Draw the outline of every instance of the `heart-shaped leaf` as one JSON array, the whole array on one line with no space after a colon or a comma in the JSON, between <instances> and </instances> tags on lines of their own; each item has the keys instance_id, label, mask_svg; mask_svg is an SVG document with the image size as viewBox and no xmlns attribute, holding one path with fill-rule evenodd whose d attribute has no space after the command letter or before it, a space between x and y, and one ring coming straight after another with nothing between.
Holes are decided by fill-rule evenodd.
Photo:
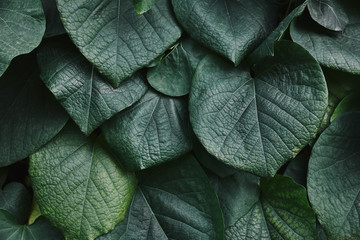
<instances>
[{"instance_id":1,"label":"heart-shaped leaf","mask_svg":"<svg viewBox=\"0 0 360 240\"><path fill-rule=\"evenodd\" d=\"M209 0L196 1L190 0L172 0L172 2L176 16L179 22L189 34L193 38L204 45L227 58L238 65L243 58L257 47L275 27L277 20L277 6L270 1L264 0L239 0L235 1L221 0L217 1Z\"/></svg>"},{"instance_id":2,"label":"heart-shaped leaf","mask_svg":"<svg viewBox=\"0 0 360 240\"><path fill-rule=\"evenodd\" d=\"M250 75L250 71L242 67L235 68L223 59L213 56L206 57L200 62L194 77L189 101L190 119L195 133L207 151L223 162L238 169L248 171L261 176L273 176L280 167L288 160L293 157L311 140L315 137L323 118L327 104L327 88L321 68L312 56L297 44L284 41L275 43L275 56L266 58L256 66L254 79Z\"/></svg>"},{"instance_id":3,"label":"heart-shaped leaf","mask_svg":"<svg viewBox=\"0 0 360 240\"><path fill-rule=\"evenodd\" d=\"M311 17L318 23L328 29L335 31L340 31L344 30L349 21L347 14L345 10L342 5L342 1L338 0L309 0L308 6Z\"/></svg>"},{"instance_id":4,"label":"heart-shaped leaf","mask_svg":"<svg viewBox=\"0 0 360 240\"><path fill-rule=\"evenodd\" d=\"M33 185L34 193L42 213L70 239L93 239L112 230L124 217L134 192L136 183L134 175L123 170L114 156L107 150L99 139L93 140L85 137L73 124L69 124L50 142L30 157L30 167L29 171Z\"/></svg>"},{"instance_id":5,"label":"heart-shaped leaf","mask_svg":"<svg viewBox=\"0 0 360 240\"><path fill-rule=\"evenodd\" d=\"M310 17L305 14L305 15L292 22L290 29L292 39L310 52L316 59L319 63L327 67L355 74L360 74L360 23L349 23L342 32L336 32L325 29L314 22Z\"/></svg>"},{"instance_id":6,"label":"heart-shaped leaf","mask_svg":"<svg viewBox=\"0 0 360 240\"><path fill-rule=\"evenodd\" d=\"M19 55L31 52L35 48L40 44L45 31L45 18L42 6L40 0L26 0L18 1L0 0L0 76L5 72L13 58Z\"/></svg>"},{"instance_id":7,"label":"heart-shaped leaf","mask_svg":"<svg viewBox=\"0 0 360 240\"><path fill-rule=\"evenodd\" d=\"M182 96L188 94L190 90L193 75L200 60L206 55L208 51L189 38L184 40L173 49L169 55L165 57L158 66L148 70L147 74L147 78L151 86L158 91L166 95L171 96Z\"/></svg>"},{"instance_id":8,"label":"heart-shaped leaf","mask_svg":"<svg viewBox=\"0 0 360 240\"><path fill-rule=\"evenodd\" d=\"M63 240L64 238L60 231L52 226L49 221L48 221L43 217L39 218L35 223L29 226L27 225L21 225L16 221L15 217L8 212L0 208L0 239L13 240Z\"/></svg>"},{"instance_id":9,"label":"heart-shaped leaf","mask_svg":"<svg viewBox=\"0 0 360 240\"><path fill-rule=\"evenodd\" d=\"M282 239L286 240L301 239L306 239L310 240L315 239L316 231L316 222L315 215L307 200L305 188L297 184L291 178L278 175L270 179L261 179L248 173L243 172L239 172L231 176L224 178L219 178L213 179L220 201L224 216L225 226L225 238L230 240L255 239Z\"/></svg>"},{"instance_id":10,"label":"heart-shaped leaf","mask_svg":"<svg viewBox=\"0 0 360 240\"><path fill-rule=\"evenodd\" d=\"M309 164L308 179L307 183L309 198L312 206L315 211L320 222L331 239L355 239L360 238L360 230L359 226L360 222L360 177L360 112L345 113L336 118L331 124L320 136L313 148Z\"/></svg>"},{"instance_id":11,"label":"heart-shaped leaf","mask_svg":"<svg viewBox=\"0 0 360 240\"><path fill-rule=\"evenodd\" d=\"M32 54L17 57L12 63L0 80L0 166L6 166L16 162L27 157L34 152L51 139L63 128L68 119L68 115L56 101L49 90L45 87L40 78L36 63L36 58Z\"/></svg>"},{"instance_id":12,"label":"heart-shaped leaf","mask_svg":"<svg viewBox=\"0 0 360 240\"><path fill-rule=\"evenodd\" d=\"M144 172L140 172L141 181L128 212L127 218L116 227L115 230L104 236L97 239L99 240L148 240L171 239L183 240L186 239L199 239L220 240L224 238L224 224L218 200L208 181L207 177L194 157L190 155L186 155L177 161L162 165L156 168L152 168Z\"/></svg>"},{"instance_id":13,"label":"heart-shaped leaf","mask_svg":"<svg viewBox=\"0 0 360 240\"><path fill-rule=\"evenodd\" d=\"M47 41L41 48L38 54L38 59L41 72L41 76L46 85L80 128L82 132L88 135L105 121L115 114L128 107L137 101L144 95L147 88L143 74L137 73L133 76L120 84L118 88L114 89L98 71L78 51L68 38L56 38Z\"/></svg>"},{"instance_id":14,"label":"heart-shaped leaf","mask_svg":"<svg viewBox=\"0 0 360 240\"><path fill-rule=\"evenodd\" d=\"M80 0L57 0L58 6L65 28L74 42L86 58L95 65L98 70L109 79L113 86L118 87L121 82L132 75L135 71L145 66L175 43L181 37L181 31L176 22L172 14L170 3L166 0L158 0L156 5L150 10L144 14L140 15L135 12L132 0L96 0L91 2Z\"/></svg>"},{"instance_id":15,"label":"heart-shaped leaf","mask_svg":"<svg viewBox=\"0 0 360 240\"><path fill-rule=\"evenodd\" d=\"M126 168L133 171L145 169L176 158L190 151L192 146L191 141L191 129L188 114L186 98L171 98L155 92L149 89L148 92L135 104L129 108L121 112L105 123L102 127L106 140L115 152L121 159Z\"/></svg>"}]
</instances>

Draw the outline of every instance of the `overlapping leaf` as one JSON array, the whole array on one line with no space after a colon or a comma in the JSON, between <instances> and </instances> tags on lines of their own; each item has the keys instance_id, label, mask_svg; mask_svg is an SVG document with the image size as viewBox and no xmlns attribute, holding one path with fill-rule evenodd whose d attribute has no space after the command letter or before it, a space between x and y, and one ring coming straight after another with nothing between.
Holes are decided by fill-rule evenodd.
<instances>
[{"instance_id":1,"label":"overlapping leaf","mask_svg":"<svg viewBox=\"0 0 360 240\"><path fill-rule=\"evenodd\" d=\"M158 0L156 5L150 10L144 14L140 15L135 12L132 0L93 0L89 1L79 0L57 0L59 10L65 27L74 42L86 58L95 65L100 72L107 77L114 87L118 87L121 82L132 75L135 71L145 66L174 44L181 37L181 31L176 22L172 14L170 3L166 0Z\"/></svg>"},{"instance_id":2,"label":"overlapping leaf","mask_svg":"<svg viewBox=\"0 0 360 240\"><path fill-rule=\"evenodd\" d=\"M106 140L115 152L121 159L126 168L132 171L144 169L160 164L178 157L190 151L191 149L191 129L188 114L186 98L171 98L163 95L150 89L136 104L121 112L105 123L102 127Z\"/></svg>"},{"instance_id":3,"label":"overlapping leaf","mask_svg":"<svg viewBox=\"0 0 360 240\"><path fill-rule=\"evenodd\" d=\"M119 87L114 89L106 80L76 49L67 38L56 38L46 42L41 48L38 54L38 59L41 71L41 76L47 87L49 88L60 103L67 111L74 121L79 125L82 132L88 135L105 121L115 114L128 107L140 99L147 89L144 77L142 73L138 73L121 83Z\"/></svg>"},{"instance_id":4,"label":"overlapping leaf","mask_svg":"<svg viewBox=\"0 0 360 240\"><path fill-rule=\"evenodd\" d=\"M176 16L179 22L189 34L193 38L204 45L227 58L238 65L243 58L257 47L271 32L275 28L277 16L277 6L270 1L264 0L251 0L253 1L241 0L234 1L222 0L217 1L209 0L198 1L188 0L172 0L172 2Z\"/></svg>"},{"instance_id":5,"label":"overlapping leaf","mask_svg":"<svg viewBox=\"0 0 360 240\"><path fill-rule=\"evenodd\" d=\"M98 240L145 240L176 239L180 240L189 239L200 239L219 240L223 239L224 225L218 199L213 191L205 174L193 156L187 155L176 161L140 173L141 182L137 190L129 210L127 218L117 226L115 230L106 235L99 238Z\"/></svg>"},{"instance_id":6,"label":"overlapping leaf","mask_svg":"<svg viewBox=\"0 0 360 240\"><path fill-rule=\"evenodd\" d=\"M327 129L323 132L314 146L310 160L309 165L308 179L307 183L310 202L317 215L318 219L330 238L335 239L341 239L360 238L360 193L360 161L360 112L353 112L349 113L345 113L336 118Z\"/></svg>"},{"instance_id":7,"label":"overlapping leaf","mask_svg":"<svg viewBox=\"0 0 360 240\"><path fill-rule=\"evenodd\" d=\"M19 55L31 52L35 48L39 45L44 34L45 30L45 18L42 6L40 0L26 0L18 1L0 0L0 76L4 73L13 58Z\"/></svg>"},{"instance_id":8,"label":"overlapping leaf","mask_svg":"<svg viewBox=\"0 0 360 240\"><path fill-rule=\"evenodd\" d=\"M68 120L68 116L41 81L36 63L36 58L32 55L21 56L14 60L9 68L0 79L0 166L6 166L27 157L51 139L61 130Z\"/></svg>"},{"instance_id":9,"label":"overlapping leaf","mask_svg":"<svg viewBox=\"0 0 360 240\"><path fill-rule=\"evenodd\" d=\"M320 67L308 52L295 43L281 41L275 44L275 56L266 58L256 66L254 79L250 75L250 71L242 67L235 68L223 59L213 56L206 57L201 61L195 74L189 100L190 118L195 133L206 149L225 164L263 176L273 176L280 167L288 160L296 155L316 134L322 121L327 104L327 90L323 74Z\"/></svg>"},{"instance_id":10,"label":"overlapping leaf","mask_svg":"<svg viewBox=\"0 0 360 240\"><path fill-rule=\"evenodd\" d=\"M147 74L147 78L150 84L153 88L166 95L171 96L180 96L185 95L189 93L192 81L193 75L199 62L208 52L207 50L189 38L187 38L177 45L175 49L172 50L170 54L163 59L159 65L153 68L148 70Z\"/></svg>"},{"instance_id":11,"label":"overlapping leaf","mask_svg":"<svg viewBox=\"0 0 360 240\"><path fill-rule=\"evenodd\" d=\"M142 14L146 12L152 8L156 3L157 0L132 0L134 5L134 7L136 11L138 14Z\"/></svg>"},{"instance_id":12,"label":"overlapping leaf","mask_svg":"<svg viewBox=\"0 0 360 240\"><path fill-rule=\"evenodd\" d=\"M68 239L93 239L113 229L117 223L123 220L135 189L135 179L134 175L123 170L114 156L106 150L99 138L94 140L84 137L74 124L70 124L63 129L58 136L30 157L30 167L29 171L33 185L35 196L42 212L55 226L59 227Z\"/></svg>"}]
</instances>

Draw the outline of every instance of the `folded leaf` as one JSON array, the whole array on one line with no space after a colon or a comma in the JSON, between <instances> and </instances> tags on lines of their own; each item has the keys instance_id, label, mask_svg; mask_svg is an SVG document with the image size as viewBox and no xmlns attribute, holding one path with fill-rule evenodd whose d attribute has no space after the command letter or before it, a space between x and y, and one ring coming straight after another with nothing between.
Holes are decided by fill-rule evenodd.
<instances>
[{"instance_id":1,"label":"folded leaf","mask_svg":"<svg viewBox=\"0 0 360 240\"><path fill-rule=\"evenodd\" d=\"M19 55L31 52L34 49L40 44L45 31L45 18L42 6L40 0L24 0L18 1L0 0L0 44L0 76L5 72L13 58Z\"/></svg>"},{"instance_id":2,"label":"folded leaf","mask_svg":"<svg viewBox=\"0 0 360 240\"><path fill-rule=\"evenodd\" d=\"M78 0L57 0L58 8L61 14L65 28L70 35L72 39L82 53L102 74L106 76L114 87L118 87L121 82L132 75L137 70L147 65L154 59L159 56L175 43L181 37L181 30L177 24L173 15L170 4L167 0L158 0L156 5L150 10L144 14L140 15L135 12L132 0L96 0L92 1Z\"/></svg>"},{"instance_id":3,"label":"folded leaf","mask_svg":"<svg viewBox=\"0 0 360 240\"><path fill-rule=\"evenodd\" d=\"M121 83L119 87L115 89L107 82L106 78L99 74L95 67L88 62L75 47L68 38L55 38L45 42L40 49L38 55L38 59L41 72L41 77L46 85L80 128L82 132L88 135L105 121L117 113L138 101L145 92L147 88L145 84L145 78L142 73L138 73Z\"/></svg>"},{"instance_id":4,"label":"folded leaf","mask_svg":"<svg viewBox=\"0 0 360 240\"><path fill-rule=\"evenodd\" d=\"M207 151L226 164L238 169L247 171L262 176L273 176L284 163L295 156L310 141L315 137L323 118L327 104L327 88L321 68L312 56L297 44L285 41L275 43L275 56L266 58L256 65L254 78L250 77L250 71L242 67L235 68L223 59L213 56L208 56L201 61L195 74L189 100L190 119L195 133Z\"/></svg>"},{"instance_id":5,"label":"folded leaf","mask_svg":"<svg viewBox=\"0 0 360 240\"><path fill-rule=\"evenodd\" d=\"M313 149L309 164L308 179L307 183L309 199L313 208L317 215L319 221L327 233L330 239L355 239L360 238L360 193L360 161L360 112L345 113L336 118L331 124L320 136Z\"/></svg>"},{"instance_id":6,"label":"folded leaf","mask_svg":"<svg viewBox=\"0 0 360 240\"><path fill-rule=\"evenodd\" d=\"M69 124L50 142L30 157L30 167L29 171L33 185L34 193L43 215L62 231L68 239L93 239L112 230L124 217L134 192L136 184L134 175L123 170L114 156L106 149L98 138L94 140L85 137L73 124Z\"/></svg>"}]
</instances>

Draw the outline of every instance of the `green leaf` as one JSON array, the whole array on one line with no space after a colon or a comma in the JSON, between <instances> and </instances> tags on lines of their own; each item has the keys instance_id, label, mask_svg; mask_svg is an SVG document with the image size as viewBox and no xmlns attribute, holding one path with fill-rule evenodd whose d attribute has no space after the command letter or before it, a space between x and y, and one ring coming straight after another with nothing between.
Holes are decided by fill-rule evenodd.
<instances>
[{"instance_id":1,"label":"green leaf","mask_svg":"<svg viewBox=\"0 0 360 240\"><path fill-rule=\"evenodd\" d=\"M344 98L338 105L335 109L331 117L331 121L333 121L335 118L344 113L354 111L360 111L360 105L359 107L360 98L360 94L358 93L352 93Z\"/></svg>"},{"instance_id":2,"label":"green leaf","mask_svg":"<svg viewBox=\"0 0 360 240\"><path fill-rule=\"evenodd\" d=\"M305 15L292 22L290 29L290 33L293 40L304 47L306 49L314 56L319 63L327 67L336 69L354 74L360 74L360 23L348 24L342 32L336 32L328 30L318 25L308 16Z\"/></svg>"},{"instance_id":3,"label":"green leaf","mask_svg":"<svg viewBox=\"0 0 360 240\"><path fill-rule=\"evenodd\" d=\"M260 46L255 49L255 51L253 51L249 57L250 62L253 63L257 63L265 57L268 56L273 56L274 54L274 43L279 40L280 40L294 18L302 14L307 5L307 1L306 1L294 9L291 13L282 20L275 30L271 32L271 34L262 42Z\"/></svg>"},{"instance_id":4,"label":"green leaf","mask_svg":"<svg viewBox=\"0 0 360 240\"><path fill-rule=\"evenodd\" d=\"M349 21L347 14L342 4L342 1L338 0L309 0L308 8L311 16L313 20L314 20L321 25L326 28L335 31L343 31L345 28Z\"/></svg>"},{"instance_id":5,"label":"green leaf","mask_svg":"<svg viewBox=\"0 0 360 240\"><path fill-rule=\"evenodd\" d=\"M80 128L82 132L88 135L95 129L100 126L103 122L122 110L128 107L140 99L145 93L147 88L145 84L145 80L142 74L138 73L120 84L118 88L114 89L106 80L103 76L98 73L94 66L90 64L72 44L68 38L54 38L44 43L41 48L38 54L38 59L41 71L41 76L46 85Z\"/></svg>"},{"instance_id":6,"label":"green leaf","mask_svg":"<svg viewBox=\"0 0 360 240\"><path fill-rule=\"evenodd\" d=\"M46 21L46 28L44 37L47 38L47 37L51 37L67 33L66 32L60 18L59 12L56 5L56 0L41 0L45 15Z\"/></svg>"},{"instance_id":7,"label":"green leaf","mask_svg":"<svg viewBox=\"0 0 360 240\"><path fill-rule=\"evenodd\" d=\"M65 28L74 42L86 58L93 63L100 73L107 77L113 86L118 87L121 82L132 75L135 71L147 65L171 46L181 37L181 30L178 26L172 13L170 3L166 0L158 0L156 5L151 10L139 16L135 11L131 0L95 0L91 1L75 0L57 0L58 6Z\"/></svg>"},{"instance_id":8,"label":"green leaf","mask_svg":"<svg viewBox=\"0 0 360 240\"><path fill-rule=\"evenodd\" d=\"M67 125L58 136L30 157L30 167L29 171L33 185L34 193L43 215L48 218L56 226L61 229L65 236L70 239L92 239L113 229L124 217L134 192L136 183L134 175L123 170L114 156L105 148L99 138L92 140L85 137L74 125Z\"/></svg>"},{"instance_id":9,"label":"green leaf","mask_svg":"<svg viewBox=\"0 0 360 240\"><path fill-rule=\"evenodd\" d=\"M225 227L225 237L230 240L251 239L314 239L316 234L315 216L307 201L305 188L297 184L291 178L278 175L269 179L261 179L261 184L259 178L251 174L244 172L239 172L231 176L217 179L217 191L224 215Z\"/></svg>"},{"instance_id":10,"label":"green leaf","mask_svg":"<svg viewBox=\"0 0 360 240\"><path fill-rule=\"evenodd\" d=\"M45 18L40 0L26 0L18 1L0 0L0 44L0 76L5 72L13 58L19 55L31 52L35 48L40 44L45 31Z\"/></svg>"},{"instance_id":11,"label":"green leaf","mask_svg":"<svg viewBox=\"0 0 360 240\"><path fill-rule=\"evenodd\" d=\"M173 239L183 240L186 239L201 239L218 240L223 239L224 225L219 203L217 198L208 181L207 177L193 156L187 155L178 160L139 173L141 180L128 212L128 217L116 227L114 231L98 239L99 240L146 240Z\"/></svg>"},{"instance_id":12,"label":"green leaf","mask_svg":"<svg viewBox=\"0 0 360 240\"><path fill-rule=\"evenodd\" d=\"M41 81L37 67L35 55L24 55L15 59L0 80L0 166L6 166L16 162L25 158L34 152L51 139L61 130L68 120L68 116L52 95L46 88Z\"/></svg>"},{"instance_id":13,"label":"green leaf","mask_svg":"<svg viewBox=\"0 0 360 240\"><path fill-rule=\"evenodd\" d=\"M134 5L134 7L136 11L138 14L142 14L148 11L149 10L156 4L157 0L132 0Z\"/></svg>"},{"instance_id":14,"label":"green leaf","mask_svg":"<svg viewBox=\"0 0 360 240\"><path fill-rule=\"evenodd\" d=\"M335 119L327 129L323 132L314 146L309 164L308 180L307 184L308 188L308 193L311 204L317 215L319 221L331 239L341 239L360 238L360 230L359 226L360 222L360 177L360 149L360 112L352 112L343 114Z\"/></svg>"},{"instance_id":15,"label":"green leaf","mask_svg":"<svg viewBox=\"0 0 360 240\"><path fill-rule=\"evenodd\" d=\"M277 6L270 1L264 0L254 0L250 1L242 0L233 1L223 0L218 1L206 0L201 1L185 0L172 0L174 11L179 22L189 34L193 38L204 45L232 61L237 66L243 58L257 47L267 36L274 29L277 22Z\"/></svg>"},{"instance_id":16,"label":"green leaf","mask_svg":"<svg viewBox=\"0 0 360 240\"><path fill-rule=\"evenodd\" d=\"M4 210L0 209L0 235L1 239L14 240L63 240L64 238L59 230L53 227L46 219L42 217L38 219L35 223L29 226L27 225L20 225L12 215L8 212Z\"/></svg>"},{"instance_id":17,"label":"green leaf","mask_svg":"<svg viewBox=\"0 0 360 240\"><path fill-rule=\"evenodd\" d=\"M16 219L18 223L23 224L27 223L28 217L30 212L31 202L31 197L28 191L24 185L20 183L16 182L12 182L7 184L1 192L0 190L0 209L6 210L12 214Z\"/></svg>"},{"instance_id":18,"label":"green leaf","mask_svg":"<svg viewBox=\"0 0 360 240\"><path fill-rule=\"evenodd\" d=\"M242 67L235 68L222 59L214 56L205 57L200 63L194 77L189 102L190 119L195 133L207 151L226 164L238 169L247 171L262 176L273 176L280 167L288 160L296 155L316 134L322 121L327 105L327 89L323 74L320 67L310 54L295 43L280 41L275 44L275 56L266 58L256 66L254 79L250 75L250 71Z\"/></svg>"},{"instance_id":19,"label":"green leaf","mask_svg":"<svg viewBox=\"0 0 360 240\"><path fill-rule=\"evenodd\" d=\"M208 51L189 38L187 38L175 47L171 52L159 65L154 68L148 70L147 74L147 78L151 86L158 91L166 95L171 96L182 96L188 94L190 90L193 75L200 60L206 55Z\"/></svg>"},{"instance_id":20,"label":"green leaf","mask_svg":"<svg viewBox=\"0 0 360 240\"><path fill-rule=\"evenodd\" d=\"M146 94L135 104L129 108L121 112L105 123L102 127L106 140L118 156L121 158L122 162L128 170L134 171L148 168L176 158L190 151L192 147L191 140L191 129L189 121L186 98L171 98L155 92L149 89Z\"/></svg>"}]
</instances>

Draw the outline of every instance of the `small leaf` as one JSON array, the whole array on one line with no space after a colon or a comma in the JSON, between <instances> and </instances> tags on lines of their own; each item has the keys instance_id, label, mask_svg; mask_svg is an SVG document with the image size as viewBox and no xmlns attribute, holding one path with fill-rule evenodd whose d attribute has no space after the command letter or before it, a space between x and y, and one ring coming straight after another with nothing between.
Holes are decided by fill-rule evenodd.
<instances>
[{"instance_id":1,"label":"small leaf","mask_svg":"<svg viewBox=\"0 0 360 240\"><path fill-rule=\"evenodd\" d=\"M360 74L360 23L348 24L342 32L334 32L317 25L309 16L305 15L292 22L290 29L291 36L294 41L302 46L312 54L320 64L325 66L354 74Z\"/></svg>"},{"instance_id":2,"label":"small leaf","mask_svg":"<svg viewBox=\"0 0 360 240\"><path fill-rule=\"evenodd\" d=\"M55 228L51 225L49 221L42 217L38 219L35 223L29 226L27 225L20 225L12 215L8 212L4 210L0 209L0 235L1 239L14 240L63 240L64 238L59 230Z\"/></svg>"},{"instance_id":3,"label":"small leaf","mask_svg":"<svg viewBox=\"0 0 360 240\"><path fill-rule=\"evenodd\" d=\"M0 191L3 187L3 183L4 184L8 175L8 168L6 167L2 168L0 168Z\"/></svg>"},{"instance_id":4,"label":"small leaf","mask_svg":"<svg viewBox=\"0 0 360 240\"><path fill-rule=\"evenodd\" d=\"M360 222L360 177L360 120L360 112L345 113L334 119L330 126L322 133L313 148L309 164L308 179L307 183L309 199L313 208L317 215L319 221L325 230L330 239L341 239L360 238L360 230L359 226Z\"/></svg>"},{"instance_id":5,"label":"small leaf","mask_svg":"<svg viewBox=\"0 0 360 240\"><path fill-rule=\"evenodd\" d=\"M109 81L114 87L118 87L120 83L130 76L139 69L144 67L157 57L161 55L179 39L181 35L181 30L176 22L172 12L169 0L158 0L156 5L149 11L141 15L136 13L131 0L95 0L90 2L81 0L57 0L58 8L61 14L64 25L72 40L82 53Z\"/></svg>"},{"instance_id":6,"label":"small leaf","mask_svg":"<svg viewBox=\"0 0 360 240\"><path fill-rule=\"evenodd\" d=\"M295 156L310 141L315 137L323 118L327 104L327 89L324 77L320 67L310 54L297 44L285 41L275 43L275 56L266 58L256 66L254 79L250 75L250 71L242 67L235 68L224 60L214 56L207 56L200 62L194 77L189 103L190 119L195 133L207 151L226 164L238 169L247 171L262 176L273 176L284 163Z\"/></svg>"},{"instance_id":7,"label":"small leaf","mask_svg":"<svg viewBox=\"0 0 360 240\"><path fill-rule=\"evenodd\" d=\"M349 21L347 14L345 10L342 5L340 0L309 0L308 6L311 17L318 23L324 27L334 31L343 31L348 23Z\"/></svg>"},{"instance_id":8,"label":"small leaf","mask_svg":"<svg viewBox=\"0 0 360 240\"><path fill-rule=\"evenodd\" d=\"M118 114L103 125L102 129L107 142L121 159L123 163L128 170L134 171L148 168L176 158L190 151L192 147L191 140L191 129L188 114L186 98L171 98L155 92L149 89L148 92L134 105Z\"/></svg>"},{"instance_id":9,"label":"small leaf","mask_svg":"<svg viewBox=\"0 0 360 240\"><path fill-rule=\"evenodd\" d=\"M50 140L61 130L68 120L68 116L49 91L43 84L39 76L39 72L37 68L35 55L22 55L15 59L0 80L0 166L6 166L26 158Z\"/></svg>"},{"instance_id":10,"label":"small leaf","mask_svg":"<svg viewBox=\"0 0 360 240\"><path fill-rule=\"evenodd\" d=\"M73 125L68 125L54 139L30 157L30 167L29 171L33 185L34 193L42 213L46 217L56 226L61 229L65 236L70 239L93 239L112 230L124 217L134 192L136 183L134 175L123 170L114 156L105 149L99 139L93 140L87 138Z\"/></svg>"},{"instance_id":11,"label":"small leaf","mask_svg":"<svg viewBox=\"0 0 360 240\"><path fill-rule=\"evenodd\" d=\"M165 57L159 65L154 68L148 70L147 74L147 78L151 86L158 91L166 95L171 96L181 96L185 95L189 93L193 76L195 72L197 66L201 59L206 55L208 51L189 38L187 38L175 47L167 57Z\"/></svg>"},{"instance_id":12,"label":"small leaf","mask_svg":"<svg viewBox=\"0 0 360 240\"><path fill-rule=\"evenodd\" d=\"M5 72L13 58L19 55L31 52L34 49L40 44L45 31L45 18L42 6L40 0L26 0L18 1L0 0L0 44L0 76Z\"/></svg>"},{"instance_id":13,"label":"small leaf","mask_svg":"<svg viewBox=\"0 0 360 240\"><path fill-rule=\"evenodd\" d=\"M41 72L41 76L46 85L80 128L82 132L88 135L105 121L115 114L128 107L140 99L145 93L147 88L145 84L145 80L141 73L136 73L135 75L121 83L119 87L114 89L106 80L78 51L68 38L55 38L45 42L39 50L38 57Z\"/></svg>"},{"instance_id":14,"label":"small leaf","mask_svg":"<svg viewBox=\"0 0 360 240\"><path fill-rule=\"evenodd\" d=\"M31 197L28 191L24 185L20 183L16 182L12 182L7 184L1 192L0 190L0 209L6 210L12 214L16 219L18 223L23 224L27 223L28 217L30 212L31 202Z\"/></svg>"},{"instance_id":15,"label":"small leaf","mask_svg":"<svg viewBox=\"0 0 360 240\"><path fill-rule=\"evenodd\" d=\"M134 5L134 7L136 11L138 14L142 14L148 11L149 10L156 4L157 0L132 0Z\"/></svg>"},{"instance_id":16,"label":"small leaf","mask_svg":"<svg viewBox=\"0 0 360 240\"><path fill-rule=\"evenodd\" d=\"M40 209L39 205L37 203L35 198L33 198L31 209L30 215L28 221L28 225L29 225L33 224L36 220L37 219L42 215Z\"/></svg>"},{"instance_id":17,"label":"small leaf","mask_svg":"<svg viewBox=\"0 0 360 240\"><path fill-rule=\"evenodd\" d=\"M242 0L233 1L223 0L216 1L208 0L197 1L189 0L172 0L174 11L179 22L189 34L195 40L227 58L237 65L238 65L243 58L260 44L275 27L277 20L277 6L270 1L264 0L250 0L252 1Z\"/></svg>"},{"instance_id":18,"label":"small leaf","mask_svg":"<svg viewBox=\"0 0 360 240\"><path fill-rule=\"evenodd\" d=\"M284 172L284 176L286 176L290 177L298 184L302 185L306 187L307 177L308 164L311 152L310 148L304 148L295 158L290 161Z\"/></svg>"},{"instance_id":19,"label":"small leaf","mask_svg":"<svg viewBox=\"0 0 360 240\"><path fill-rule=\"evenodd\" d=\"M141 181L128 212L127 218L116 227L115 230L104 236L97 239L100 240L148 240L171 239L182 240L189 239L220 240L224 238L223 234L224 230L223 220L218 199L213 191L205 174L193 156L187 155L178 160L139 173Z\"/></svg>"},{"instance_id":20,"label":"small leaf","mask_svg":"<svg viewBox=\"0 0 360 240\"><path fill-rule=\"evenodd\" d=\"M360 94L358 93L352 93L344 98L338 105L335 109L331 117L331 121L333 121L335 118L344 113L354 111L360 111L360 105L359 107L360 98Z\"/></svg>"}]
</instances>

